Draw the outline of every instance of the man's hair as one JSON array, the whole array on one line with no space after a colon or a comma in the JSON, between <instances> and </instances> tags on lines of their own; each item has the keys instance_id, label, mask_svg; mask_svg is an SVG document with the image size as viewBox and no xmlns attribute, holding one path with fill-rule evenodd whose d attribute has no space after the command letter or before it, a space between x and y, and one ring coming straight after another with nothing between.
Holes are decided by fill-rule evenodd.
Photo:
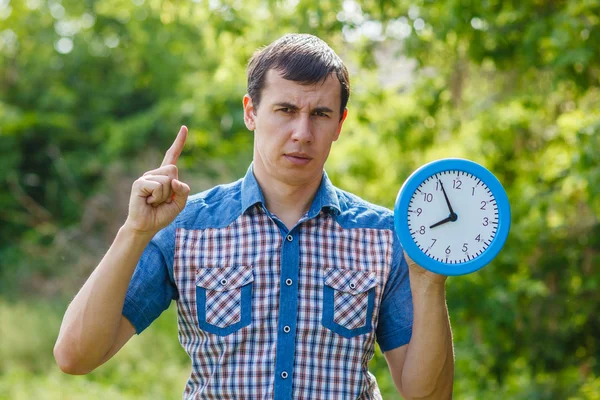
<instances>
[{"instance_id":1,"label":"man's hair","mask_svg":"<svg viewBox=\"0 0 600 400\"><path fill-rule=\"evenodd\" d=\"M247 76L248 93L257 109L261 98L261 94L264 87L266 74L271 69L278 71L284 79L307 85L323 82L330 74L335 73L341 85L341 106L340 111L342 116L349 98L350 92L349 76L347 69L338 55L322 40L312 35L306 34L287 34L269 45L256 51L248 63Z\"/></svg>"}]
</instances>

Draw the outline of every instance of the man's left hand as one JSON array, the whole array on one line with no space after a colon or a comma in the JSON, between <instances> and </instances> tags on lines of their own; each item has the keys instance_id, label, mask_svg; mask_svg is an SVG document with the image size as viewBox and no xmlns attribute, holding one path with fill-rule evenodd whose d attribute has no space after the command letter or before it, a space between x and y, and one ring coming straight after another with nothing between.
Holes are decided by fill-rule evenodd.
<instances>
[{"instance_id":1,"label":"man's left hand","mask_svg":"<svg viewBox=\"0 0 600 400\"><path fill-rule=\"evenodd\" d=\"M429 284L444 285L448 277L447 276L438 274L427 270L420 266L416 263L404 252L404 256L408 264L411 283L423 284Z\"/></svg>"}]
</instances>

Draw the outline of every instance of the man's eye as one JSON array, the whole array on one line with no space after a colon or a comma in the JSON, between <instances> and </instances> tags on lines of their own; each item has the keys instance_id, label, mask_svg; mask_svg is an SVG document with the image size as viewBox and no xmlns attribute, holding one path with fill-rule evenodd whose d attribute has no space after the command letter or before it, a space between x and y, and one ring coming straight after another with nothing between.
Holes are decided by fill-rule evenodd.
<instances>
[{"instance_id":1,"label":"man's eye","mask_svg":"<svg viewBox=\"0 0 600 400\"><path fill-rule=\"evenodd\" d=\"M317 116L322 117L326 117L330 116L326 113L321 111L318 111L314 113Z\"/></svg>"},{"instance_id":2,"label":"man's eye","mask_svg":"<svg viewBox=\"0 0 600 400\"><path fill-rule=\"evenodd\" d=\"M282 113L287 113L291 112L290 108L285 107L277 109L277 111L284 112Z\"/></svg>"}]
</instances>

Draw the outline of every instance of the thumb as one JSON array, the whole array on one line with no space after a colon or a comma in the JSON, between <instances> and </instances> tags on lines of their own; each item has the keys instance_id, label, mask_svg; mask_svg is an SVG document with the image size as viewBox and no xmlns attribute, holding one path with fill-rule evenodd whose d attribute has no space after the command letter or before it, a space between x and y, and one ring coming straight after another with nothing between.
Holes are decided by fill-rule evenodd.
<instances>
[{"instance_id":1,"label":"thumb","mask_svg":"<svg viewBox=\"0 0 600 400\"><path fill-rule=\"evenodd\" d=\"M174 178L171 182L171 186L174 192L173 200L182 208L185 204L189 195L190 191L190 187L186 184Z\"/></svg>"}]
</instances>

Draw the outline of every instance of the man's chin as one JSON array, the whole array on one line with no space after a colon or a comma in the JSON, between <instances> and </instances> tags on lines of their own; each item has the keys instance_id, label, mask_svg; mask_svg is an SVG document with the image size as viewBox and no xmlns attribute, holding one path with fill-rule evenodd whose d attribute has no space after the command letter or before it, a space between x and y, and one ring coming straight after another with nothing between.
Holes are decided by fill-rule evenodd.
<instances>
[{"instance_id":1,"label":"man's chin","mask_svg":"<svg viewBox=\"0 0 600 400\"><path fill-rule=\"evenodd\" d=\"M315 181L321 179L322 175L322 171L316 171L313 168L309 169L297 168L289 168L284 171L280 171L280 180L287 184L295 186L309 185Z\"/></svg>"}]
</instances>

